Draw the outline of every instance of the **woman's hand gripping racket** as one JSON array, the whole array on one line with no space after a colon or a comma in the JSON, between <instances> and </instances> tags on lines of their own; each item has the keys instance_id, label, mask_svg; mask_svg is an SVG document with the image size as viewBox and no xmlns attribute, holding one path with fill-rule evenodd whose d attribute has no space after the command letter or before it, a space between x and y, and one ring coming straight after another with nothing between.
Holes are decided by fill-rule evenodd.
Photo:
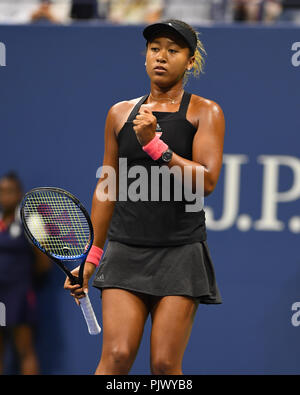
<instances>
[{"instance_id":1,"label":"woman's hand gripping racket","mask_svg":"<svg viewBox=\"0 0 300 395\"><path fill-rule=\"evenodd\" d=\"M21 204L21 217L25 232L31 242L56 263L68 277L72 285L79 284L82 288L83 282L84 264L94 239L92 224L88 213L77 198L70 193L62 189L47 187L41 187L29 191L24 197ZM87 324L88 328L90 334L99 334L101 329L98 323L89 299L88 294L85 297L80 299L80 305ZM78 277L73 275L67 267L73 264L80 265L79 270Z\"/></svg>"}]
</instances>

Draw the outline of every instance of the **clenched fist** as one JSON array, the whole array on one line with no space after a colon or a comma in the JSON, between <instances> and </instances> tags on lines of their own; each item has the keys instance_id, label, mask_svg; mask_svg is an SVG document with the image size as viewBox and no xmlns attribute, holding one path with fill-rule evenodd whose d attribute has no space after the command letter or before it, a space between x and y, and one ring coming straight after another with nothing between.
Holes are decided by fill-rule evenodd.
<instances>
[{"instance_id":1,"label":"clenched fist","mask_svg":"<svg viewBox=\"0 0 300 395\"><path fill-rule=\"evenodd\" d=\"M133 124L134 124L133 128L136 134L136 136L139 142L142 146L146 145L149 142L155 137L155 133L157 124L157 119L147 107L146 105L142 105L140 108L139 112L135 119L133 120Z\"/></svg>"}]
</instances>

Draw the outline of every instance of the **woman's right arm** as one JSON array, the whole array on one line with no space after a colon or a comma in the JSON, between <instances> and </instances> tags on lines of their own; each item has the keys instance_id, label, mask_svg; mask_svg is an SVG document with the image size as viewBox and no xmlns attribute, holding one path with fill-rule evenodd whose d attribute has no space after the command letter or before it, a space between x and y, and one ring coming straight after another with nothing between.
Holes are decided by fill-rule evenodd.
<instances>
[{"instance_id":1,"label":"woman's right arm","mask_svg":"<svg viewBox=\"0 0 300 395\"><path fill-rule=\"evenodd\" d=\"M94 232L94 240L93 245L103 249L105 242L108 229L115 206L115 200L109 200L101 201L100 185L106 178L104 173L102 172L94 192L92 204L91 216ZM118 180L118 144L115 131L117 126L118 114L116 110L117 105L114 105L108 112L105 124L104 143L104 154L102 168L105 166L111 166L116 175L116 180ZM84 296L83 292L88 289L88 282L97 267L87 260L84 266L83 281L82 287L79 285L72 285L69 278L67 276L64 286L65 289L69 290L71 294L75 299L76 303L79 304L78 300ZM75 268L71 273L78 277L79 268ZM118 190L116 194L117 197Z\"/></svg>"},{"instance_id":2,"label":"woman's right arm","mask_svg":"<svg viewBox=\"0 0 300 395\"><path fill-rule=\"evenodd\" d=\"M100 185L107 179L108 175L105 171L105 166L109 166L111 171L113 171L115 175L115 185L109 184L109 188L116 188L115 198L118 193L117 184L118 186L118 145L116 135L116 128L118 115L116 110L117 104L109 110L106 121L105 128L105 141L104 154L102 166L102 170L93 195L91 214L91 219L94 230L94 245L102 249L104 248L108 230L113 213L115 204L115 199L110 198L104 201L103 197L107 196L109 191L109 196L114 195L112 189L108 190Z\"/></svg>"},{"instance_id":3,"label":"woman's right arm","mask_svg":"<svg viewBox=\"0 0 300 395\"><path fill-rule=\"evenodd\" d=\"M111 171L113 171L115 175L115 185L109 185L110 191L101 187L101 183L105 181L104 186L106 183L107 175L104 170L101 174L93 195L91 218L94 230L94 240L93 244L99 248L103 249L106 239L108 230L113 213L115 204L115 200L118 195L119 176L118 149L117 133L121 130L134 106L140 99L139 98L128 101L124 101L117 103L111 107L108 113L105 126L105 145L102 169L103 170L104 166L109 166ZM103 201L100 196L111 194L113 199ZM113 192L115 187L115 195ZM100 191L104 189L104 193Z\"/></svg>"},{"instance_id":4,"label":"woman's right arm","mask_svg":"<svg viewBox=\"0 0 300 395\"><path fill-rule=\"evenodd\" d=\"M136 101L121 102L112 106L107 115L105 127L105 141L104 154L101 174L96 186L93 196L91 214L91 219L94 231L94 238L93 245L103 249L105 244L108 230L115 206L115 199L118 195L119 174L118 169L119 165L118 160L118 149L117 132L121 129ZM83 297L83 290L88 290L88 281L96 269L95 265L87 260L84 267L83 282L83 286L77 285L72 285L67 276L64 286L65 289L70 290L71 295L74 297L77 304L79 299ZM101 183L106 182L102 186L106 184L108 175L102 170L106 170L104 166L109 166L111 171L115 172L115 183L109 187L116 188L114 199L103 200L100 196L108 195L109 191L105 188L101 188ZM78 275L78 267L71 272L75 275Z\"/></svg>"},{"instance_id":5,"label":"woman's right arm","mask_svg":"<svg viewBox=\"0 0 300 395\"><path fill-rule=\"evenodd\" d=\"M91 219L94 231L94 240L93 245L103 249L106 239L108 229L114 209L115 201L111 200L101 201L99 193L101 183L106 179L105 175L101 173L99 180L95 189L92 202ZM105 142L103 163L102 166L111 166L116 173L116 180L118 180L118 146L115 132L117 116L115 106L113 106L108 113L105 126ZM79 304L78 300L84 296L83 292L88 289L88 282L97 267L95 265L87 260L84 267L83 280L83 286L77 285L72 285L68 276L65 281L64 288L70 291L71 295L75 298L76 303ZM79 267L72 271L73 275L78 276L79 271Z\"/></svg>"}]
</instances>

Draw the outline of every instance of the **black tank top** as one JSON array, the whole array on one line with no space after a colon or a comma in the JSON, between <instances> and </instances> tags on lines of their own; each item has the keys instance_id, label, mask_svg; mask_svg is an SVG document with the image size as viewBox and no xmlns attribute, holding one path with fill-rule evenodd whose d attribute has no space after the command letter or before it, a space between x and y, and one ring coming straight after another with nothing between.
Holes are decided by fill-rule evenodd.
<instances>
[{"instance_id":1,"label":"black tank top","mask_svg":"<svg viewBox=\"0 0 300 395\"><path fill-rule=\"evenodd\" d=\"M152 191L158 187L158 201L151 201L151 172L154 168L169 167L165 165L160 165L149 156L142 148L133 129L133 122L141 106L149 96L147 94L136 104L117 137L119 149L119 191L110 225L108 231L108 240L114 240L128 244L147 246L171 246L191 243L206 240L205 214L204 210L193 212L186 212L185 204L192 204L191 200L186 202L182 191L183 199L179 201L174 200L174 176L170 174L170 201L164 201L162 193L168 184L160 178L159 182L152 186ZM178 112L152 112L157 119L158 124L156 133L162 133L161 138L176 154L192 161L192 147L193 139L197 129L186 119L186 114L190 100L191 94L184 92ZM135 201L130 200L130 186L139 193L142 188L135 188L141 175L139 172L130 175L130 168L133 172L132 166L143 166L143 175L148 177L148 184L147 199L144 194L139 200ZM124 185L127 180L127 186Z\"/></svg>"}]
</instances>

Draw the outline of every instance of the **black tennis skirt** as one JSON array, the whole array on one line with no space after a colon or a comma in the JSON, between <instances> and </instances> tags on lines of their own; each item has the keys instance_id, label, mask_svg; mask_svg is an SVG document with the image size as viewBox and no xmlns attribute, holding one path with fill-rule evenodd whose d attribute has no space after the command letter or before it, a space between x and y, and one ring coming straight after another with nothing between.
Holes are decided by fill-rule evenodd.
<instances>
[{"instance_id":1,"label":"black tennis skirt","mask_svg":"<svg viewBox=\"0 0 300 395\"><path fill-rule=\"evenodd\" d=\"M206 304L218 304L222 303L221 296L216 281L214 268L206 240L184 245L165 247L146 247L126 244L110 240L108 243L100 264L93 281L93 286L101 290L104 288L118 288L156 296L178 295L194 297L201 303Z\"/></svg>"}]
</instances>

